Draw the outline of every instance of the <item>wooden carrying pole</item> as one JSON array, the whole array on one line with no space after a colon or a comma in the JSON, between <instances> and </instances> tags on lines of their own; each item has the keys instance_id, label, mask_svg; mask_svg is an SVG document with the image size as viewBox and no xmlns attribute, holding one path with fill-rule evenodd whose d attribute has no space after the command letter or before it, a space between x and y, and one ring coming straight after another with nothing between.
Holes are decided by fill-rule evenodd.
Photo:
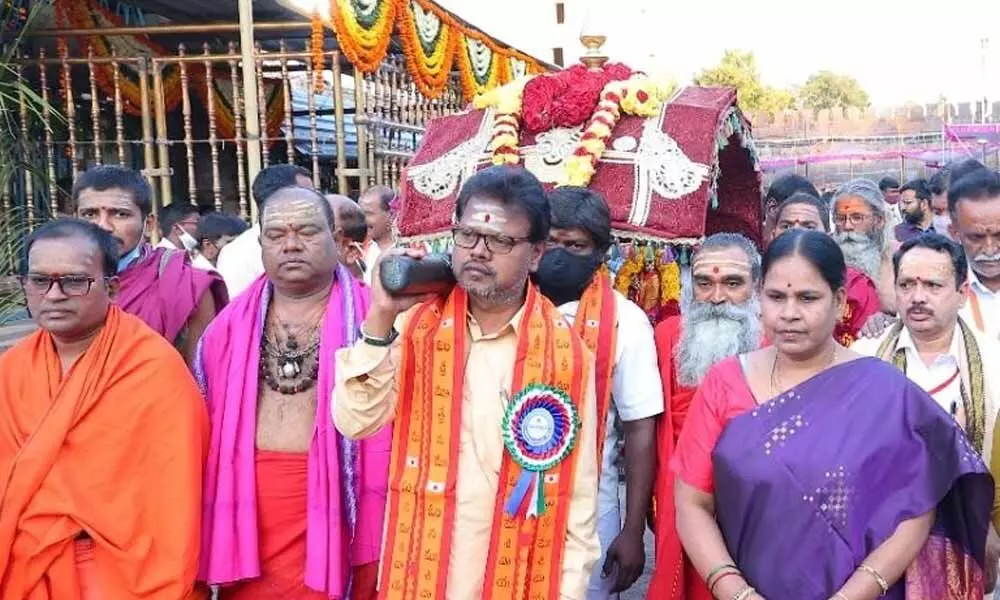
<instances>
[{"instance_id":1,"label":"wooden carrying pole","mask_svg":"<svg viewBox=\"0 0 1000 600\"><path fill-rule=\"evenodd\" d=\"M239 12L240 46L241 57L245 128L247 143L247 174L248 182L252 183L261 169L260 122L256 73L256 63L254 55L254 30L252 4L252 0L238 0ZM254 223L257 219L257 207L255 202L250 202L251 217Z\"/></svg>"}]
</instances>

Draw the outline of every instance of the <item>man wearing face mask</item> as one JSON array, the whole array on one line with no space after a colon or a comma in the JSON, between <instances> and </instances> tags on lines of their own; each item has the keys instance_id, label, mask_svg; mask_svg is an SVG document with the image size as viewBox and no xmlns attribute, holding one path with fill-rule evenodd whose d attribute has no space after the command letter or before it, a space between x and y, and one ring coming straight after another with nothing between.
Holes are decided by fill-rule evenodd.
<instances>
[{"instance_id":1,"label":"man wearing face mask","mask_svg":"<svg viewBox=\"0 0 1000 600\"><path fill-rule=\"evenodd\" d=\"M631 587L643 572L645 519L650 506L656 459L655 417L663 412L663 400L651 325L642 310L613 289L609 273L601 265L611 241L611 223L607 205L599 195L585 188L561 187L549 194L552 218L548 247L533 278L543 293L553 301L595 355L600 473L598 496L598 532L603 554L588 586L588 599L593 600L607 598ZM625 448L626 502L624 526L621 517L618 461L623 443Z\"/></svg>"},{"instance_id":2,"label":"man wearing face mask","mask_svg":"<svg viewBox=\"0 0 1000 600\"><path fill-rule=\"evenodd\" d=\"M152 247L146 240L146 234L156 221L152 211L151 191L147 182L139 173L124 167L107 165L93 168L82 174L74 183L72 195L77 217L92 222L111 234L119 245L120 257L118 267L121 289L116 301L124 311L135 315L177 347L189 362L203 331L228 300L225 284L217 274L193 268L186 253Z\"/></svg>"},{"instance_id":3,"label":"man wearing face mask","mask_svg":"<svg viewBox=\"0 0 1000 600\"><path fill-rule=\"evenodd\" d=\"M213 271L214 267L198 250L199 244L196 236L201 218L198 208L193 204L185 202L174 202L164 207L159 211L158 220L161 239L154 247L169 250L185 250L191 259L191 265L202 270Z\"/></svg>"}]
</instances>

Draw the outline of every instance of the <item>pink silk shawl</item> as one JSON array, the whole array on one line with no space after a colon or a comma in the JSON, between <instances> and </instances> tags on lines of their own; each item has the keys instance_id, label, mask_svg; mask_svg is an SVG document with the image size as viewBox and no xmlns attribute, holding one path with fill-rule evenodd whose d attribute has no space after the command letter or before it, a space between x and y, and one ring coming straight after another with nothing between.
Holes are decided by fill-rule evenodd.
<instances>
[{"instance_id":1,"label":"pink silk shawl","mask_svg":"<svg viewBox=\"0 0 1000 600\"><path fill-rule=\"evenodd\" d=\"M168 258L163 259L164 248L152 248L147 245L142 250L139 258L118 275L122 285L116 302L123 310L138 317L171 343L175 342L196 310L204 294L209 291L213 293L217 312L222 310L229 299L224 283L217 273L208 272L193 267L184 251L173 251ZM161 260L163 265L161 274Z\"/></svg>"},{"instance_id":2,"label":"pink silk shawl","mask_svg":"<svg viewBox=\"0 0 1000 600\"><path fill-rule=\"evenodd\" d=\"M219 314L200 339L193 369L207 399L212 428L209 458L206 466L199 580L213 585L260 577L254 456L261 338L272 286L263 276ZM315 432L308 454L308 502L306 586L338 599L349 597L351 566L376 562L379 558L388 479L391 427L387 427L371 438L358 442L348 441L336 431L331 418L335 351L356 341L359 327L369 307L368 290L343 267L339 266L322 327L319 354L318 396Z\"/></svg>"}]
</instances>

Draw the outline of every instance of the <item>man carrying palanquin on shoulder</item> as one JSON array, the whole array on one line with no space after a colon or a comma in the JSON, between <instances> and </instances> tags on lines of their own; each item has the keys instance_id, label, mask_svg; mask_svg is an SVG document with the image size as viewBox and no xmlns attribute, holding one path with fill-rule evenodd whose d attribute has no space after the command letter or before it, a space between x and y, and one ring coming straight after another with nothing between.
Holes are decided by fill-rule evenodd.
<instances>
[{"instance_id":1,"label":"man carrying palanquin on shoulder","mask_svg":"<svg viewBox=\"0 0 1000 600\"><path fill-rule=\"evenodd\" d=\"M559 312L528 280L545 250L551 211L543 188L534 176L520 167L488 167L466 181L456 203L453 270L458 283L444 298L392 297L382 288L377 269L373 279L372 308L361 328L362 341L337 353L334 421L348 437L367 437L392 421L394 434L389 484L389 498L379 592L380 598L414 600L428 598L453 600L535 598L582 600L599 550L595 522L598 475L593 357ZM423 256L420 251L395 249L385 256L406 252L413 257Z\"/></svg>"}]
</instances>

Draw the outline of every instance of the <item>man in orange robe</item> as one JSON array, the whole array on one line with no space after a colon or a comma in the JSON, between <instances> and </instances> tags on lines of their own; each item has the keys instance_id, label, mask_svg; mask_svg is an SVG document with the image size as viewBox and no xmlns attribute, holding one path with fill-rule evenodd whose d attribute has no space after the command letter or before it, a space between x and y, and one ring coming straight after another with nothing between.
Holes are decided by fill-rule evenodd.
<instances>
[{"instance_id":1,"label":"man in orange robe","mask_svg":"<svg viewBox=\"0 0 1000 600\"><path fill-rule=\"evenodd\" d=\"M40 227L26 242L28 261L22 282L29 309L40 329L0 356L0 568L0 600L174 600L204 596L194 590L198 560L202 467L207 444L207 416L201 395L181 356L169 343L140 320L115 306L117 246L112 236L95 225L73 219L59 219Z\"/></svg>"},{"instance_id":2,"label":"man in orange robe","mask_svg":"<svg viewBox=\"0 0 1000 600\"><path fill-rule=\"evenodd\" d=\"M739 234L721 233L707 238L693 256L691 285L683 286L682 315L669 318L656 327L655 338L663 390L665 411L658 424L657 439L657 478L655 486L655 511L656 557L654 570L647 598L660 600L712 600L712 596L703 578L685 558L676 529L674 503L674 476L668 466L696 388L711 366L727 357L753 350L760 345L759 303L756 292L761 276L760 256L752 242Z\"/></svg>"}]
</instances>

